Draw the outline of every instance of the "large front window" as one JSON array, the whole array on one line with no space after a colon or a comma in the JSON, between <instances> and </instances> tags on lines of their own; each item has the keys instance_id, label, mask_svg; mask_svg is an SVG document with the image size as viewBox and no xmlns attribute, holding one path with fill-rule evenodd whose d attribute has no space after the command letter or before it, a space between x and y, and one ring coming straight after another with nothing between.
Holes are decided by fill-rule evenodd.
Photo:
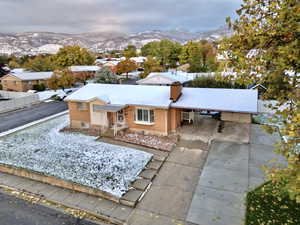
<instances>
[{"instance_id":1,"label":"large front window","mask_svg":"<svg viewBox=\"0 0 300 225\"><path fill-rule=\"evenodd\" d=\"M154 122L154 111L149 109L145 109L140 108L136 109L135 120L135 122L145 124L153 124Z\"/></svg>"}]
</instances>

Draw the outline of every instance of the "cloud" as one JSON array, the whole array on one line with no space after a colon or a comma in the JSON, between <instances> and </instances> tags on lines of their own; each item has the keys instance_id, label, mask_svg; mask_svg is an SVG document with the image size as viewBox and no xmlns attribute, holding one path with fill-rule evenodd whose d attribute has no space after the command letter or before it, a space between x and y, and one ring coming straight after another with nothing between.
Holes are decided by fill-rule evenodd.
<instances>
[{"instance_id":1,"label":"cloud","mask_svg":"<svg viewBox=\"0 0 300 225\"><path fill-rule=\"evenodd\" d=\"M236 9L238 9L243 0L187 0L183 1L175 0L0 0L0 6L1 10L0 21L1 32L41 31L76 33L98 31L114 31L119 32L142 31L148 29L166 29L183 28L194 31L202 31L216 28L224 24L226 16L233 16Z\"/></svg>"}]
</instances>

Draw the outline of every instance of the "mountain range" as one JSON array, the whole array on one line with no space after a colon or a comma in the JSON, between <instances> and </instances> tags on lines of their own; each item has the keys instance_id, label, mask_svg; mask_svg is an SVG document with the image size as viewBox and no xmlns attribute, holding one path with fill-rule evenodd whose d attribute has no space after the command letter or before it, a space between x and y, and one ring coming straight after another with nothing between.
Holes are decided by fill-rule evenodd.
<instances>
[{"instance_id":1,"label":"mountain range","mask_svg":"<svg viewBox=\"0 0 300 225\"><path fill-rule=\"evenodd\" d=\"M134 45L139 48L148 43L153 41L157 41L166 39L172 41L183 43L192 40L206 40L213 41L221 39L222 37L231 35L232 31L225 27L222 27L218 29L205 32L192 32L179 29L173 30L157 30L145 31L137 33L127 34L107 32L84 33L80 34L52 33L54 32L34 32L12 33L0 33L0 54L6 54L10 55L12 54L21 56L22 55L55 54L62 46L71 45L79 45L88 49L91 51L96 53L114 50L121 50L130 45Z\"/></svg>"}]
</instances>

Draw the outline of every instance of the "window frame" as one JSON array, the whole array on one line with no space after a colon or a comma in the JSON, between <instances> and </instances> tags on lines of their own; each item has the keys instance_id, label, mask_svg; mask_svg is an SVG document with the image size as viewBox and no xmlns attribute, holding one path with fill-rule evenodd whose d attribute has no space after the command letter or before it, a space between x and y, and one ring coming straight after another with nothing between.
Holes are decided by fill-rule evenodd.
<instances>
[{"instance_id":1,"label":"window frame","mask_svg":"<svg viewBox=\"0 0 300 225\"><path fill-rule=\"evenodd\" d=\"M81 102L77 102L76 105L77 110L82 111L84 111L88 109L87 104L88 103Z\"/></svg>"},{"instance_id":2,"label":"window frame","mask_svg":"<svg viewBox=\"0 0 300 225\"><path fill-rule=\"evenodd\" d=\"M149 125L154 125L155 123L155 113L153 109L145 108L136 108L135 111L134 121L136 124Z\"/></svg>"}]
</instances>

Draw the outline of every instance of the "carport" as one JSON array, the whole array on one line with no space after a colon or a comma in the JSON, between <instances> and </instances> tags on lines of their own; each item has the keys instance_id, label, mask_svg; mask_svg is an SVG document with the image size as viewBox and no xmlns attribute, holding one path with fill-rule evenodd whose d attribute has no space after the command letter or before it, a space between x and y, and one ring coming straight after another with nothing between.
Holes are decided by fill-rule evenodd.
<instances>
[{"instance_id":1,"label":"carport","mask_svg":"<svg viewBox=\"0 0 300 225\"><path fill-rule=\"evenodd\" d=\"M221 117L220 119L224 121L228 121L244 123L251 123L251 115L257 113L258 98L258 94L257 90L239 89L220 89L204 88L200 89L190 88L185 88L182 90L182 94L178 101L172 103L171 107L175 108L181 112L181 121L198 122L201 120L201 114L215 115L219 112Z\"/></svg>"}]
</instances>

